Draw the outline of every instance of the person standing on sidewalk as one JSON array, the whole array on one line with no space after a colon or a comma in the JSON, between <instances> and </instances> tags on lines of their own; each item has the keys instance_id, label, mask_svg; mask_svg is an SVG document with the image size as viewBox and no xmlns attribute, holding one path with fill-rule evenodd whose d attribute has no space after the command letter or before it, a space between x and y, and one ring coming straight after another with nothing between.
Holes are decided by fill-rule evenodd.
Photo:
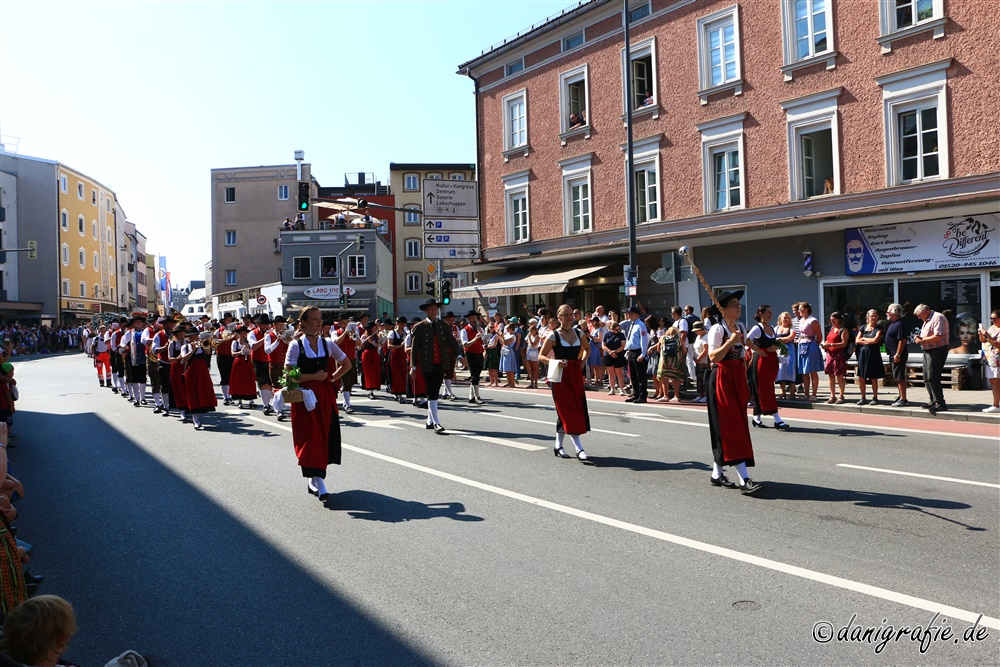
<instances>
[{"instance_id":1,"label":"person standing on sidewalk","mask_svg":"<svg viewBox=\"0 0 1000 667\"><path fill-rule=\"evenodd\" d=\"M633 393L631 397L625 399L626 402L641 403L647 403L647 369L646 358L649 339L648 329L640 318L641 310L636 304L627 310L630 323L626 339L626 356Z\"/></svg>"},{"instance_id":2,"label":"person standing on sidewalk","mask_svg":"<svg viewBox=\"0 0 1000 667\"><path fill-rule=\"evenodd\" d=\"M929 396L929 402L920 406L929 410L932 415L948 409L943 393L941 377L948 353L949 332L949 324L946 317L941 313L933 311L927 304L919 304L914 311L914 315L923 323L919 336L914 337L914 342L920 345L923 350L923 377Z\"/></svg>"},{"instance_id":3,"label":"person standing on sidewalk","mask_svg":"<svg viewBox=\"0 0 1000 667\"><path fill-rule=\"evenodd\" d=\"M992 391L992 405L984 409L983 412L990 413L1000 413L1000 309L991 311L991 326L986 330L980 325L978 335L981 343L984 357L985 373Z\"/></svg>"},{"instance_id":4,"label":"person standing on sidewalk","mask_svg":"<svg viewBox=\"0 0 1000 667\"><path fill-rule=\"evenodd\" d=\"M890 370L891 376L898 388L899 398L890 405L893 407L904 407L908 405L906 394L907 387L906 366L908 356L907 343L908 336L903 326L902 318L904 311L902 306L896 302L887 307L887 316L890 322L885 334L885 346L887 354L890 355Z\"/></svg>"}]
</instances>

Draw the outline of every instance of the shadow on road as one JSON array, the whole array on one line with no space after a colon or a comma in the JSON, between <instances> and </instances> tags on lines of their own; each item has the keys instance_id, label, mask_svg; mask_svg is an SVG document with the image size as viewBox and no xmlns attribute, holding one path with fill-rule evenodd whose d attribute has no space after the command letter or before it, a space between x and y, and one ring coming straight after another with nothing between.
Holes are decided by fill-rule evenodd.
<instances>
[{"instance_id":1,"label":"shadow on road","mask_svg":"<svg viewBox=\"0 0 1000 667\"><path fill-rule=\"evenodd\" d=\"M802 427L792 424L788 433L797 434L811 434L844 437L871 437L875 436L891 438L903 438L907 435L899 433L889 433L873 430L849 427L839 428L816 428Z\"/></svg>"},{"instance_id":2,"label":"shadow on road","mask_svg":"<svg viewBox=\"0 0 1000 667\"><path fill-rule=\"evenodd\" d=\"M19 474L29 492L20 504L20 534L36 546L33 565L46 576L41 592L64 596L76 607L78 630L65 657L84 666L102 664L127 648L156 653L172 665L259 666L332 664L431 665L433 661L302 568L261 536L281 514L272 512L249 527L135 444L161 425L137 423L135 432L121 432L97 414L57 414L18 412L21 447L14 451ZM458 516L461 509L396 502L387 510L377 508L379 499L355 494L352 506L388 516ZM181 445L210 434L192 432L181 442L155 441L154 447Z\"/></svg>"},{"instance_id":3,"label":"shadow on road","mask_svg":"<svg viewBox=\"0 0 1000 667\"><path fill-rule=\"evenodd\" d=\"M403 500L382 494L361 490L354 490L330 495L325 504L328 509L345 512L353 518L392 523L440 518L444 518L460 521L484 521L482 517L466 514L464 504L456 502L436 503L427 504L414 501Z\"/></svg>"},{"instance_id":4,"label":"shadow on road","mask_svg":"<svg viewBox=\"0 0 1000 667\"><path fill-rule=\"evenodd\" d=\"M973 526L940 515L928 510L962 510L972 508L969 504L955 501L873 492L869 492L818 486L767 481L752 498L760 500L776 500L834 502L847 502L861 507L915 511L965 528L972 531L985 531L988 529Z\"/></svg>"}]
</instances>

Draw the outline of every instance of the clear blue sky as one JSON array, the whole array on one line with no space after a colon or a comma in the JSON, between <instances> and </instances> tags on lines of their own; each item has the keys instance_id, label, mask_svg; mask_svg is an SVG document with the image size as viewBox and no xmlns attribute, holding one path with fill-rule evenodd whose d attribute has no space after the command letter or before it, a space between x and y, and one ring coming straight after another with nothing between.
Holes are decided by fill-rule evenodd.
<instances>
[{"instance_id":1,"label":"clear blue sky","mask_svg":"<svg viewBox=\"0 0 1000 667\"><path fill-rule=\"evenodd\" d=\"M128 217L149 239L149 251L167 255L175 285L204 277L204 264L210 260L210 168L293 163L293 150L302 149L322 185L342 185L344 172L365 170L387 180L389 162L475 162L473 86L470 80L455 74L458 65L479 55L482 50L576 2L536 0L260 2L61 2L0 0L0 135L17 138L19 154L61 161L114 188Z\"/></svg>"}]
</instances>

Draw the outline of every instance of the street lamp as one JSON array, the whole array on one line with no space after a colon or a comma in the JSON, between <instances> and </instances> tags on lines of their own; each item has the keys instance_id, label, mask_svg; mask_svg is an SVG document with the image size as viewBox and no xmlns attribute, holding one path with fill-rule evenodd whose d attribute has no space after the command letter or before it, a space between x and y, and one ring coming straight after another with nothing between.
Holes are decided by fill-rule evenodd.
<instances>
[{"instance_id":1,"label":"street lamp","mask_svg":"<svg viewBox=\"0 0 1000 667\"><path fill-rule=\"evenodd\" d=\"M629 263L624 269L624 281L630 305L635 305L637 289L628 289L637 287L637 264L635 204L635 185L632 116L632 87L629 21L629 0L623 0L623 9L622 18L624 29L625 53L625 63L626 67L624 92L626 116L625 120L627 140L626 145L626 210L629 238Z\"/></svg>"}]
</instances>

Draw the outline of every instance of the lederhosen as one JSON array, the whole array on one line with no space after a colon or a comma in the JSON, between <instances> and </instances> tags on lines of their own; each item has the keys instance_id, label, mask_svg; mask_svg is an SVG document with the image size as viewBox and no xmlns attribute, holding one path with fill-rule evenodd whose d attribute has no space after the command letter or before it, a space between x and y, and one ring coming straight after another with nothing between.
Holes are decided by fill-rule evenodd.
<instances>
[{"instance_id":1,"label":"lederhosen","mask_svg":"<svg viewBox=\"0 0 1000 667\"><path fill-rule=\"evenodd\" d=\"M326 464L340 465L342 452L336 394L329 378L331 374L329 349L325 338L318 339L321 355L311 359L306 355L304 338L298 339L299 353L296 365L304 376L326 370L327 380L303 382L300 387L315 394L317 403L313 411L308 411L303 403L291 403L291 416L294 448L304 477L326 477ZM323 429L327 431L324 438Z\"/></svg>"},{"instance_id":2,"label":"lederhosen","mask_svg":"<svg viewBox=\"0 0 1000 667\"><path fill-rule=\"evenodd\" d=\"M152 393L157 394L162 392L162 384L159 376L157 359L155 355L149 354L147 349L146 359L147 369L147 374L150 382ZM153 341L157 333L152 326L147 329L150 334L149 340Z\"/></svg>"},{"instance_id":3,"label":"lederhosen","mask_svg":"<svg viewBox=\"0 0 1000 667\"><path fill-rule=\"evenodd\" d=\"M127 360L129 372L128 379L129 383L145 384L147 380L147 373L146 352L145 347L141 342L141 331L133 330L129 345Z\"/></svg>"},{"instance_id":4,"label":"lederhosen","mask_svg":"<svg viewBox=\"0 0 1000 667\"><path fill-rule=\"evenodd\" d=\"M123 360L119 346L122 334L119 329L112 333L109 338L110 352L110 360L112 372L120 376L124 376L124 367Z\"/></svg>"},{"instance_id":5,"label":"lederhosen","mask_svg":"<svg viewBox=\"0 0 1000 667\"><path fill-rule=\"evenodd\" d=\"M754 415L758 417L763 414L773 414L777 411L777 407L774 386L778 371L778 359L776 355L764 355L755 350L748 371L749 386L754 406ZM761 335L754 343L757 348L765 350L770 348L776 344L776 336L768 336L764 331L763 323L760 325Z\"/></svg>"},{"instance_id":6,"label":"lederhosen","mask_svg":"<svg viewBox=\"0 0 1000 667\"><path fill-rule=\"evenodd\" d=\"M232 346L235 336L222 340L217 344L216 353L217 364L220 376L220 386L229 386L231 374L234 362L234 357L232 351Z\"/></svg>"}]
</instances>

